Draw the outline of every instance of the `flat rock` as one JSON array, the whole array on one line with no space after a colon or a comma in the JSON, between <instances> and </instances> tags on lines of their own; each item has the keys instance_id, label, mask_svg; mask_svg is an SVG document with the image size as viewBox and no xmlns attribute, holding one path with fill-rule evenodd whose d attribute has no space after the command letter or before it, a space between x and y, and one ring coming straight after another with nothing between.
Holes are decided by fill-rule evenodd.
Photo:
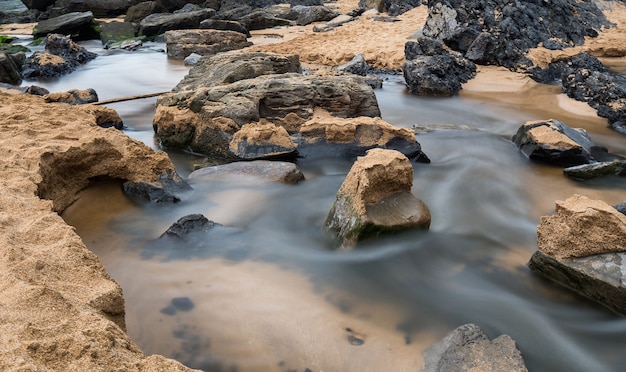
<instances>
[{"instance_id":1,"label":"flat rock","mask_svg":"<svg viewBox=\"0 0 626 372\"><path fill-rule=\"evenodd\" d=\"M171 30L198 29L200 26L200 22L211 17L215 14L215 10L211 9L203 9L198 11L179 13L155 13L149 15L140 21L139 26L139 34L149 37L157 36Z\"/></svg>"},{"instance_id":2,"label":"flat rock","mask_svg":"<svg viewBox=\"0 0 626 372\"><path fill-rule=\"evenodd\" d=\"M193 172L188 176L191 183L198 178L220 180L232 178L239 179L242 177L270 182L290 184L295 184L305 179L304 176L296 164L290 162L261 160L244 161L209 167L199 169Z\"/></svg>"},{"instance_id":3,"label":"flat rock","mask_svg":"<svg viewBox=\"0 0 626 372\"><path fill-rule=\"evenodd\" d=\"M33 36L36 38L43 37L49 34L71 35L76 40L98 39L98 34L95 29L94 16L91 11L86 11L84 12L73 12L65 14L52 18L38 22L33 31Z\"/></svg>"},{"instance_id":4,"label":"flat rock","mask_svg":"<svg viewBox=\"0 0 626 372\"><path fill-rule=\"evenodd\" d=\"M167 55L176 59L183 59L194 53L202 56L213 55L223 52L232 50L241 49L252 45L252 43L247 41L246 36L238 32L203 29L194 29L190 30L174 30L165 32L164 38L167 48Z\"/></svg>"},{"instance_id":5,"label":"flat rock","mask_svg":"<svg viewBox=\"0 0 626 372\"><path fill-rule=\"evenodd\" d=\"M566 168L563 171L565 175L573 179L580 180L586 180L611 176L626 176L626 160L614 160L607 162L597 162L589 164L585 164Z\"/></svg>"}]
</instances>

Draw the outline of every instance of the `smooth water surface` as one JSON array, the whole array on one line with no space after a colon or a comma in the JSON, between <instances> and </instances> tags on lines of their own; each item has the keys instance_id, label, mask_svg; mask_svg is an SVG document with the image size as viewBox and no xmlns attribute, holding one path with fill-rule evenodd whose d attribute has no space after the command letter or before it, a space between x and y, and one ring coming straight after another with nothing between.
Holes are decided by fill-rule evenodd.
<instances>
[{"instance_id":1,"label":"smooth water surface","mask_svg":"<svg viewBox=\"0 0 626 372\"><path fill-rule=\"evenodd\" d=\"M444 128L417 136L432 164L414 164L414 193L429 206L432 216L431 230L408 232L370 241L351 252L335 252L321 228L337 192L352 163L338 159L298 162L307 179L298 185L265 184L247 179L195 179L190 182L194 190L173 206L135 205L123 196L117 183L103 184L90 189L63 214L125 290L128 333L147 354L156 353L175 358L194 368L222 371L416 371L422 367L422 351L461 324L476 323L492 338L506 333L516 340L530 371L620 371L626 364L626 320L531 273L525 264L536 249L536 228L541 216L553 213L555 200L563 200L577 193L614 204L626 199L624 178L610 178L582 183L566 179L559 168L532 163L522 156L510 139L520 125L529 120L554 118L587 130L597 143L626 156L626 138L606 128L605 119L577 115L559 108L559 88L543 86L521 93L462 92L459 97L440 99L410 96L399 79L391 77L377 93L384 120L399 126L446 124ZM169 90L185 75L187 68L157 52L107 54L100 49L101 56L67 77L50 82L35 82L52 90L95 88L102 99ZM223 225L192 244L161 244L155 240L179 217L197 212ZM108 105L122 115L129 135L156 148L151 122L154 111L154 98ZM180 174L185 178L201 158L183 153L170 153Z\"/></svg>"}]
</instances>

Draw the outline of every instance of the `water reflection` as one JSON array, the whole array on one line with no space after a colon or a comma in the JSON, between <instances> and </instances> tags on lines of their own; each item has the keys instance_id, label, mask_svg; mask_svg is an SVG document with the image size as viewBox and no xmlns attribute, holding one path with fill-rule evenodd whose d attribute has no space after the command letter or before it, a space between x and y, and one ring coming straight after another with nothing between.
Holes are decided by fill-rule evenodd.
<instances>
[{"instance_id":1,"label":"water reflection","mask_svg":"<svg viewBox=\"0 0 626 372\"><path fill-rule=\"evenodd\" d=\"M298 162L307 179L298 185L265 184L244 179L215 182L193 180L194 190L173 207L136 205L126 200L116 184L89 190L64 215L124 289L129 334L147 354L159 353L206 370L271 371L299 370L420 370L423 350L462 323L479 324L492 338L506 332L517 341L530 370L616 371L626 364L623 351L626 323L597 306L531 274L525 265L536 248L536 227L540 216L553 212L554 202L578 193L614 204L624 199L625 179L613 178L582 183L564 178L562 169L528 162L510 141L510 136L527 120L553 118L582 124L595 139L624 151L625 139L607 131L599 118L574 116L557 105L537 105L537 93L491 95L477 92L450 99L431 99L408 96L399 82L390 80L378 96L384 119L396 125L431 124L470 125L478 130L441 130L417 136L432 164L415 164L414 191L429 207L433 217L431 230L401 233L366 242L355 252L334 252L321 228L338 189L352 163L336 159ZM186 69L155 52L155 58L128 54L94 60L102 66L77 71L78 76L106 98L172 88ZM190 244L167 244L156 240L176 219L197 212L225 226L208 231ZM154 103L141 101L113 105L127 122L129 134L155 147L151 124ZM181 175L187 176L198 158L184 153L171 153ZM162 311L182 297L194 304L189 310ZM54 90L69 89L80 80L62 80L49 84ZM148 66L158 68L146 81L132 73ZM541 87L542 101L556 100L553 87Z\"/></svg>"}]
</instances>

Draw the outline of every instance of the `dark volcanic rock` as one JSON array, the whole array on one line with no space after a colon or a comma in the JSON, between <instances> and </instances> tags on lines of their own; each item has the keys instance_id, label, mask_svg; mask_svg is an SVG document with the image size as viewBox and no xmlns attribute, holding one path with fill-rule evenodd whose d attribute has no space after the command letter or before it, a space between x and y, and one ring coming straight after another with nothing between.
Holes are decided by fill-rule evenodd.
<instances>
[{"instance_id":1,"label":"dark volcanic rock","mask_svg":"<svg viewBox=\"0 0 626 372\"><path fill-rule=\"evenodd\" d=\"M601 162L586 164L565 168L563 171L565 175L573 179L580 180L586 180L609 176L626 176L626 160L612 160L614 161Z\"/></svg>"},{"instance_id":2,"label":"dark volcanic rock","mask_svg":"<svg viewBox=\"0 0 626 372\"><path fill-rule=\"evenodd\" d=\"M465 324L457 328L449 334L441 341L432 345L424 351L424 372L468 371L473 370L484 372L528 372L521 353L518 349L514 340L509 335L502 335L492 340L477 326L473 324Z\"/></svg>"},{"instance_id":3,"label":"dark volcanic rock","mask_svg":"<svg viewBox=\"0 0 626 372\"><path fill-rule=\"evenodd\" d=\"M60 76L74 71L78 66L96 58L96 54L89 51L75 43L69 38L65 36L57 34L49 34L45 41L45 52L36 52L27 58L23 66L22 75L25 78L51 78Z\"/></svg>"},{"instance_id":4,"label":"dark volcanic rock","mask_svg":"<svg viewBox=\"0 0 626 372\"><path fill-rule=\"evenodd\" d=\"M441 40L454 50L464 53L466 57L482 64L493 64L507 67L512 70L527 69L533 64L525 55L528 50L542 43L553 49L581 45L586 36L595 37L602 27L612 26L594 2L582 2L574 0L554 0L549 2L538 0L519 2L511 2L507 0L484 1L474 0L437 0L428 2L429 15L422 30L423 35Z\"/></svg>"},{"instance_id":5,"label":"dark volcanic rock","mask_svg":"<svg viewBox=\"0 0 626 372\"><path fill-rule=\"evenodd\" d=\"M410 41L405 44L405 56L406 60L403 64L402 68L405 80L410 93L420 95L453 96L461 90L461 84L466 82L475 76L476 72L475 64L464 57L459 53L450 50L439 41L428 37L421 37L414 41Z\"/></svg>"},{"instance_id":6,"label":"dark volcanic rock","mask_svg":"<svg viewBox=\"0 0 626 372\"><path fill-rule=\"evenodd\" d=\"M75 12L69 13L53 18L41 21L37 24L33 31L34 38L42 37L51 34L69 35L76 40L81 40L98 39L98 33L95 28L94 17L93 13L90 10L85 12Z\"/></svg>"}]
</instances>

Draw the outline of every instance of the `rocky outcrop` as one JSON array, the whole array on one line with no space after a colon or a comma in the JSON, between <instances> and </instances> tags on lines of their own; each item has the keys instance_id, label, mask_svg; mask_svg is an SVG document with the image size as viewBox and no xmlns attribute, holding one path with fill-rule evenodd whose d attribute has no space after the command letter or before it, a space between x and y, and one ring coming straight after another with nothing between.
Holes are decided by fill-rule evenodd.
<instances>
[{"instance_id":1,"label":"rocky outcrop","mask_svg":"<svg viewBox=\"0 0 626 372\"><path fill-rule=\"evenodd\" d=\"M68 226L58 214L76 199L79 191L102 176L158 184L159 176L175 169L165 154L159 153L115 130L105 130L96 126L94 117L77 106L47 104L37 96L0 94L1 105L0 158L0 223L0 283L0 305L2 309L0 370L106 370L112 367L130 371L188 371L186 367L175 361L158 356L146 357L125 332L124 301L121 288L106 272L96 255L88 250L73 227Z\"/></svg>"},{"instance_id":2,"label":"rocky outcrop","mask_svg":"<svg viewBox=\"0 0 626 372\"><path fill-rule=\"evenodd\" d=\"M96 30L96 26L93 13L89 10L84 12L74 12L61 15L56 17L41 21L37 24L33 31L33 35L35 38L47 36L49 34L58 34L70 36L75 40L82 40L97 39L99 34Z\"/></svg>"},{"instance_id":3,"label":"rocky outcrop","mask_svg":"<svg viewBox=\"0 0 626 372\"><path fill-rule=\"evenodd\" d=\"M25 78L42 78L46 79L61 76L69 73L73 71L79 66L86 63L95 58L97 55L87 50L74 42L69 38L63 35L57 34L49 34L45 40L45 52L36 52L27 58L22 68L22 76Z\"/></svg>"},{"instance_id":4,"label":"rocky outcrop","mask_svg":"<svg viewBox=\"0 0 626 372\"><path fill-rule=\"evenodd\" d=\"M594 2L581 2L573 0L558 0L547 2L511 2L503 0L486 2L478 0L467 1L455 0L438 0L428 2L429 15L421 31L423 35L440 40L453 50L463 53L465 57L476 63L503 66L513 70L524 70L532 66L532 62L525 56L529 49L541 45L550 49L558 49L582 44L586 36L595 37L601 28L612 26Z\"/></svg>"},{"instance_id":5,"label":"rocky outcrop","mask_svg":"<svg viewBox=\"0 0 626 372\"><path fill-rule=\"evenodd\" d=\"M195 171L189 175L189 179L192 184L198 178L216 181L227 179L243 179L259 180L267 182L294 184L304 180L304 175L296 164L289 162L262 160L256 160L254 161L247 161L235 162L227 164L202 168Z\"/></svg>"},{"instance_id":6,"label":"rocky outcrop","mask_svg":"<svg viewBox=\"0 0 626 372\"><path fill-rule=\"evenodd\" d=\"M572 128L557 120L551 119L547 120L530 121L521 126L513 137L512 140L524 155L533 160L559 165L572 166L601 161L612 160L619 157L608 153L606 148L595 145L585 130Z\"/></svg>"},{"instance_id":7,"label":"rocky outcrop","mask_svg":"<svg viewBox=\"0 0 626 372\"><path fill-rule=\"evenodd\" d=\"M350 249L359 241L385 233L416 228L428 229L431 219L428 207L419 199L411 193L413 181L413 167L408 158L394 150L372 149L363 157L359 157L350 170L339 190L324 225L325 230L335 236L340 249Z\"/></svg>"},{"instance_id":8,"label":"rocky outcrop","mask_svg":"<svg viewBox=\"0 0 626 372\"><path fill-rule=\"evenodd\" d=\"M472 323L460 326L450 333L442 340L432 345L424 351L424 372L468 371L473 370L484 372L528 372L521 353L517 347L515 342L509 335L501 335L492 340L477 326Z\"/></svg>"},{"instance_id":9,"label":"rocky outcrop","mask_svg":"<svg viewBox=\"0 0 626 372\"><path fill-rule=\"evenodd\" d=\"M554 215L542 217L537 232L537 242L539 250L532 255L529 266L532 270L576 292L594 300L618 313L626 315L626 288L624 284L624 267L626 256L626 216L614 207L600 200L593 200L583 196L576 195L564 201L557 201Z\"/></svg>"},{"instance_id":10,"label":"rocky outcrop","mask_svg":"<svg viewBox=\"0 0 626 372\"><path fill-rule=\"evenodd\" d=\"M211 17L215 14L215 10L209 8L190 12L176 13L157 13L151 14L141 20L139 24L139 34L148 37L154 37L170 30L179 30L196 29L200 28L200 22Z\"/></svg>"},{"instance_id":11,"label":"rocky outcrop","mask_svg":"<svg viewBox=\"0 0 626 372\"><path fill-rule=\"evenodd\" d=\"M252 43L247 41L246 36L238 32L201 29L196 29L192 30L178 30L165 32L164 37L167 47L167 55L176 59L183 59L193 53L203 56L212 55L222 52L244 48L252 45Z\"/></svg>"},{"instance_id":12,"label":"rocky outcrop","mask_svg":"<svg viewBox=\"0 0 626 372\"><path fill-rule=\"evenodd\" d=\"M48 9L48 14L53 17L75 12L93 12L94 16L98 18L114 18L119 16L125 14L128 8L140 2L142 0L109 0L105 1L95 0L83 0L79 1L71 0L56 0L53 6Z\"/></svg>"},{"instance_id":13,"label":"rocky outcrop","mask_svg":"<svg viewBox=\"0 0 626 372\"><path fill-rule=\"evenodd\" d=\"M474 63L463 57L461 53L451 51L440 41L427 37L421 37L414 41L408 41L405 45L405 61L402 67L403 73L409 92L417 95L448 96L456 95L461 89L461 85L476 76L476 67Z\"/></svg>"}]
</instances>

